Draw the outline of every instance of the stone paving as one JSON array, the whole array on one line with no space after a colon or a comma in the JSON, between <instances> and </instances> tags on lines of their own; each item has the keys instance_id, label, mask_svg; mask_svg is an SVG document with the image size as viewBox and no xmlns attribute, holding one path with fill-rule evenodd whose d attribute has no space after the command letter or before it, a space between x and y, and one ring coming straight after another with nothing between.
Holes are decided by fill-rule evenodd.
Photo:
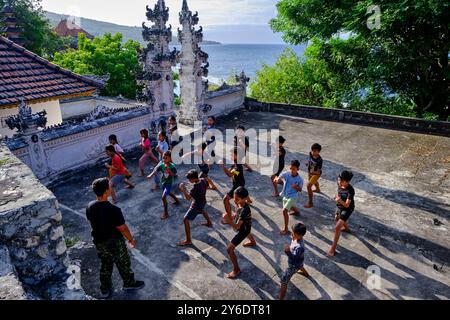
<instances>
[{"instance_id":1,"label":"stone paving","mask_svg":"<svg viewBox=\"0 0 450 320\"><path fill-rule=\"evenodd\" d=\"M300 220L307 225L305 265L312 277L307 279L299 275L294 276L288 290L287 299L450 299L450 234L448 230L450 221L450 138L427 135L263 113L243 112L220 122L220 128L234 128L238 123L250 128L279 128L286 140L287 160L299 159L301 163L305 162L312 144L317 141L323 145L324 173L321 179L322 194L316 195L315 208L303 209L300 217L291 219L290 224ZM137 176L137 156L129 157L128 167L136 174L133 180L137 185L136 189L119 191L119 205L138 243L137 250L132 250L132 262L137 278L147 281L144 289L132 294L122 292L118 271L114 271L115 299L274 299L278 296L280 275L287 266L287 258L283 251L284 244L289 243L289 237L278 235L282 221L281 202L271 197L272 190L269 177L256 172L246 173L247 186L254 200L252 211L254 219L253 230L259 246L251 249L239 247L237 251L242 273L237 280L227 280L224 275L232 269L225 247L235 234L230 228L219 223L223 210L222 197L230 189L230 182L221 169L215 166L210 175L218 186L219 191L209 191L207 210L215 223L212 229L201 226L202 216L192 224L193 247L177 248L176 243L184 237L182 218L189 205L185 200L180 207L169 205L170 217L166 222L159 219L162 208L159 192L151 193L151 183ZM52 188L60 203L70 256L82 269L81 282L86 293L94 297L99 297L99 262L90 237L90 227L84 217L85 205L94 198L89 186L93 179L106 175L106 171L101 166L81 172L68 181ZM338 248L339 255L331 259L326 257L334 232L334 196L336 192L336 177L343 168L351 169L356 174L352 183L356 191L356 211L349 221L354 233L342 235ZM381 282L379 287L372 290L367 286L370 267L376 265L381 269ZM178 167L181 182L186 171L196 166L184 165ZM303 191L298 202L304 204L307 195ZM306 175L304 166L301 173L305 179Z\"/></svg>"}]
</instances>

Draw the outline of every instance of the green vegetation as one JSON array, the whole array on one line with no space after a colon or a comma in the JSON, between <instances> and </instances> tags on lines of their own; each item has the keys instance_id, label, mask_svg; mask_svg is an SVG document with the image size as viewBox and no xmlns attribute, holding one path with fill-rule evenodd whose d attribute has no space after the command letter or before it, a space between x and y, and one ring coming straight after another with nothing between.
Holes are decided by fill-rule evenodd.
<instances>
[{"instance_id":1,"label":"green vegetation","mask_svg":"<svg viewBox=\"0 0 450 320\"><path fill-rule=\"evenodd\" d=\"M10 160L9 158L2 158L4 159L0 159L0 166L2 166L8 163Z\"/></svg>"},{"instance_id":2,"label":"green vegetation","mask_svg":"<svg viewBox=\"0 0 450 320\"><path fill-rule=\"evenodd\" d=\"M277 4L278 16L270 22L274 31L281 32L288 43L296 45L310 42L304 60L287 50L273 67L264 66L251 86L251 95L260 100L304 104L313 104L328 107L345 107L350 109L400 115L446 120L450 114L450 65L449 61L450 39L450 10L448 0L403 0L379 1L380 8L373 7L371 0L327 2L325 6L321 0L282 0ZM378 8L382 14L377 17ZM346 35L346 39L340 35Z\"/></svg>"},{"instance_id":3,"label":"green vegetation","mask_svg":"<svg viewBox=\"0 0 450 320\"><path fill-rule=\"evenodd\" d=\"M101 38L88 39L84 34L79 34L78 45L78 50L71 49L55 54L54 63L64 68L80 74L89 74L101 76L109 74L110 78L101 94L107 96L116 96L121 95L130 99L135 99L137 90L139 89L136 78L140 68L138 58L138 50L141 46L138 42L131 40L123 43L123 36L119 34L112 35L108 33Z\"/></svg>"},{"instance_id":4,"label":"green vegetation","mask_svg":"<svg viewBox=\"0 0 450 320\"><path fill-rule=\"evenodd\" d=\"M48 21L45 16L41 6L41 0L16 0L11 2L11 4L15 12L18 25L23 31L22 36L25 42L24 46L29 50L39 55L47 58L52 57L54 53L69 46L70 42L70 38L60 38L53 30L53 28ZM0 0L0 10L2 10L5 4L5 0Z\"/></svg>"},{"instance_id":5,"label":"green vegetation","mask_svg":"<svg viewBox=\"0 0 450 320\"><path fill-rule=\"evenodd\" d=\"M70 248L77 244L80 240L78 237L66 237L65 239L65 243L67 248Z\"/></svg>"}]
</instances>

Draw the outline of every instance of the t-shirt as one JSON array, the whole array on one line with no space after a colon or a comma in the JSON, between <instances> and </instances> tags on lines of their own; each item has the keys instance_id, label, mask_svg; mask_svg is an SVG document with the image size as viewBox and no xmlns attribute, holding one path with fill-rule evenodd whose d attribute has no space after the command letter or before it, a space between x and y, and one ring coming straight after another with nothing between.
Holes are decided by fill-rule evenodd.
<instances>
[{"instance_id":1,"label":"t-shirt","mask_svg":"<svg viewBox=\"0 0 450 320\"><path fill-rule=\"evenodd\" d=\"M119 154L125 153L124 152L124 151L122 147L118 144L116 144L118 143L114 144L115 152Z\"/></svg>"},{"instance_id":2,"label":"t-shirt","mask_svg":"<svg viewBox=\"0 0 450 320\"><path fill-rule=\"evenodd\" d=\"M245 149L248 150L250 146L249 138L246 136L244 140ZM241 147L240 143L239 145L238 142L238 138L236 135L234 138L234 146L237 147Z\"/></svg>"},{"instance_id":3,"label":"t-shirt","mask_svg":"<svg viewBox=\"0 0 450 320\"><path fill-rule=\"evenodd\" d=\"M355 205L354 198L355 194L355 190L354 189L351 185L347 185L349 186L345 189L340 188L342 187L338 187L338 194L343 202L346 202L348 198L349 199L351 200L351 204L350 204L349 208L345 208L345 207L338 203L337 202L337 207L342 210L354 211Z\"/></svg>"},{"instance_id":4,"label":"t-shirt","mask_svg":"<svg viewBox=\"0 0 450 320\"><path fill-rule=\"evenodd\" d=\"M321 157L319 156L317 159L313 158L311 153L310 152L308 164L308 169L309 173L319 171L321 175L322 173L322 169L323 161Z\"/></svg>"},{"instance_id":5,"label":"t-shirt","mask_svg":"<svg viewBox=\"0 0 450 320\"><path fill-rule=\"evenodd\" d=\"M241 164L233 164L233 165L230 169L231 174L232 172L232 177L233 187L237 188L238 187L245 186L245 182L243 165Z\"/></svg>"},{"instance_id":6,"label":"t-shirt","mask_svg":"<svg viewBox=\"0 0 450 320\"><path fill-rule=\"evenodd\" d=\"M165 141L160 141L158 142L158 146L161 152L162 151L163 153L169 150L169 146L167 142L164 140ZM160 153L159 158L161 160L162 160L162 156Z\"/></svg>"},{"instance_id":7,"label":"t-shirt","mask_svg":"<svg viewBox=\"0 0 450 320\"><path fill-rule=\"evenodd\" d=\"M207 126L206 132L205 133L206 137L206 141L208 145L214 143L216 138L213 134L213 130L215 130L216 129L214 125L212 126Z\"/></svg>"},{"instance_id":8,"label":"t-shirt","mask_svg":"<svg viewBox=\"0 0 450 320\"><path fill-rule=\"evenodd\" d=\"M142 138L141 141L141 145L145 150L149 150L151 147L151 142L149 138Z\"/></svg>"},{"instance_id":9,"label":"t-shirt","mask_svg":"<svg viewBox=\"0 0 450 320\"><path fill-rule=\"evenodd\" d=\"M169 134L170 140L173 144L173 142L178 142L180 141L180 137L178 132L178 128L177 125L173 125L175 126L169 126Z\"/></svg>"},{"instance_id":10,"label":"t-shirt","mask_svg":"<svg viewBox=\"0 0 450 320\"><path fill-rule=\"evenodd\" d=\"M123 238L122 233L116 228L125 224L125 220L122 213L121 209L107 201L103 202L97 201L92 201L86 209L86 216L90 223L92 228L92 232L93 242L96 244L104 242L108 240L115 239L119 239Z\"/></svg>"},{"instance_id":11,"label":"t-shirt","mask_svg":"<svg viewBox=\"0 0 450 320\"><path fill-rule=\"evenodd\" d=\"M112 176L114 176L120 174L124 175L126 173L125 168L123 164L123 162L120 156L116 154L115 154L112 159L112 166L116 168L118 168L118 170L114 170L114 169L111 170Z\"/></svg>"},{"instance_id":12,"label":"t-shirt","mask_svg":"<svg viewBox=\"0 0 450 320\"><path fill-rule=\"evenodd\" d=\"M296 198L298 193L298 191L292 188L292 184L296 184L301 188L303 188L303 180L300 175L301 174L297 174L297 176L292 176L291 172L285 172L280 175L280 177L284 183L283 189L281 193L282 196L288 198Z\"/></svg>"},{"instance_id":13,"label":"t-shirt","mask_svg":"<svg viewBox=\"0 0 450 320\"><path fill-rule=\"evenodd\" d=\"M288 257L288 261L289 265L292 265L299 268L303 267L304 261L304 256L305 248L303 238L302 240L296 241L297 240L292 240L290 246L290 251L287 253Z\"/></svg>"},{"instance_id":14,"label":"t-shirt","mask_svg":"<svg viewBox=\"0 0 450 320\"><path fill-rule=\"evenodd\" d=\"M193 200L191 206L192 209L201 210L203 210L206 205L206 194L208 186L208 182L204 179L200 179L199 183L194 184L194 186L190 192L191 197L192 196Z\"/></svg>"},{"instance_id":15,"label":"t-shirt","mask_svg":"<svg viewBox=\"0 0 450 320\"><path fill-rule=\"evenodd\" d=\"M160 162L157 166L156 168L157 172L161 172L162 173L161 178L161 184L164 185L169 185L173 184L174 178L172 175L171 177L168 170L170 167L170 169L175 176L177 172L177 171L174 163L170 163L169 166L167 166L162 162Z\"/></svg>"},{"instance_id":16,"label":"t-shirt","mask_svg":"<svg viewBox=\"0 0 450 320\"><path fill-rule=\"evenodd\" d=\"M283 146L279 146L278 154L278 158L277 162L274 163L274 173L276 173L281 170L285 167L285 161L286 151Z\"/></svg>"},{"instance_id":17,"label":"t-shirt","mask_svg":"<svg viewBox=\"0 0 450 320\"><path fill-rule=\"evenodd\" d=\"M243 223L240 228L251 227L252 223L252 216L250 206L247 204L245 204L242 208L238 208L236 213L235 224L237 224L241 219L243 222Z\"/></svg>"}]
</instances>

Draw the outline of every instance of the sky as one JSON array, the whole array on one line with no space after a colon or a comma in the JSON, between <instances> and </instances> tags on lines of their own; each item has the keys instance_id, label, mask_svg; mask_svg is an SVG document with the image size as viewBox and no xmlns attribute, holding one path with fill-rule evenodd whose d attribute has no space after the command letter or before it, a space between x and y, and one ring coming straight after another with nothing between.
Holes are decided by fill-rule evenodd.
<instances>
[{"instance_id":1,"label":"sky","mask_svg":"<svg viewBox=\"0 0 450 320\"><path fill-rule=\"evenodd\" d=\"M268 21L276 16L276 4L279 0L188 0L190 10L199 12L200 24L204 27L206 38L218 41L240 43L244 42L267 43L282 43L281 35L273 33L268 25ZM145 19L145 9L146 5L153 7L157 0L129 0L125 1L111 0L42 0L43 10L54 12L130 26L140 26ZM166 4L169 8L170 16L169 23L175 27L179 26L178 13L181 9L182 0L166 0ZM253 26L248 29L248 25Z\"/></svg>"}]
</instances>

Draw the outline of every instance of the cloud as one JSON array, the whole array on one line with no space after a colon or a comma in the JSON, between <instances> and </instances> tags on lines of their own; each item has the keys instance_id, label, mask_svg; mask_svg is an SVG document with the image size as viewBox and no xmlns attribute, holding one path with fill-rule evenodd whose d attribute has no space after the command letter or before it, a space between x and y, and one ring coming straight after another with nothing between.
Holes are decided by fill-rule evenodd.
<instances>
[{"instance_id":1,"label":"cloud","mask_svg":"<svg viewBox=\"0 0 450 320\"><path fill-rule=\"evenodd\" d=\"M200 25L206 26L211 25L228 25L251 24L267 25L268 21L272 18L276 16L276 6L277 0L188 0L189 7L193 11L199 11ZM141 24L145 19L145 5L153 7L157 0L131 0L127 1L95 0L43 0L42 3L44 10L60 13L70 14L75 11L83 17L120 24L133 26ZM181 10L182 0L166 0L166 4L170 10L170 23L174 26L178 26L178 12Z\"/></svg>"}]
</instances>

